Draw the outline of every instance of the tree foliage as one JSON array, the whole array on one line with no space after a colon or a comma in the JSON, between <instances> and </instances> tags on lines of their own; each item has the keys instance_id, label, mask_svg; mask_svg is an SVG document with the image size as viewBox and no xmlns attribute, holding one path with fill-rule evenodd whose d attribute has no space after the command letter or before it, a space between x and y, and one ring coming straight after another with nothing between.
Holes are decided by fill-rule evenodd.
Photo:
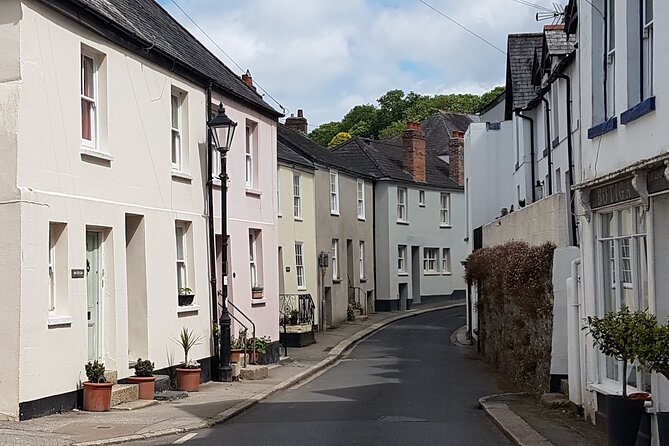
<instances>
[{"instance_id":1,"label":"tree foliage","mask_svg":"<svg viewBox=\"0 0 669 446\"><path fill-rule=\"evenodd\" d=\"M332 139L328 144L328 147L331 148L351 139L353 137L347 132L338 132Z\"/></svg>"},{"instance_id":2,"label":"tree foliage","mask_svg":"<svg viewBox=\"0 0 669 446\"><path fill-rule=\"evenodd\" d=\"M357 136L375 139L388 139L400 134L406 126L406 122L410 120L419 122L424 120L441 110L451 112L473 114L486 105L504 91L504 87L497 87L481 96L472 94L422 95L412 92L406 93L398 89L389 91L377 100L378 106L370 104L356 105L339 121L335 121L323 124L310 133L309 137L316 142L324 146L333 147L332 141L339 133L344 132L353 137Z\"/></svg>"}]
</instances>

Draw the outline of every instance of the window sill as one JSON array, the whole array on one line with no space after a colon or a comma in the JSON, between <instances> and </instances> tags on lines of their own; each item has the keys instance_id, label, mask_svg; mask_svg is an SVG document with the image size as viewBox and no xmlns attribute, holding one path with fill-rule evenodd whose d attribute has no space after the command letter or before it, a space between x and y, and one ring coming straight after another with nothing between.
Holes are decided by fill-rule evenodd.
<instances>
[{"instance_id":1,"label":"window sill","mask_svg":"<svg viewBox=\"0 0 669 446\"><path fill-rule=\"evenodd\" d=\"M367 218L358 216L358 221L362 221L363 222L367 220L365 219Z\"/></svg>"},{"instance_id":2,"label":"window sill","mask_svg":"<svg viewBox=\"0 0 669 446\"><path fill-rule=\"evenodd\" d=\"M397 275L403 277L408 277L409 275L409 273L407 272L398 272Z\"/></svg>"},{"instance_id":3,"label":"window sill","mask_svg":"<svg viewBox=\"0 0 669 446\"><path fill-rule=\"evenodd\" d=\"M360 279L360 283L365 283L367 282L367 278L366 277L364 278L360 278L359 281Z\"/></svg>"},{"instance_id":4,"label":"window sill","mask_svg":"<svg viewBox=\"0 0 669 446\"><path fill-rule=\"evenodd\" d=\"M422 203L419 203L419 207L425 207L426 205L424 203L420 204Z\"/></svg>"},{"instance_id":5,"label":"window sill","mask_svg":"<svg viewBox=\"0 0 669 446\"><path fill-rule=\"evenodd\" d=\"M452 274L452 272L442 272L442 275L447 276L451 276Z\"/></svg>"},{"instance_id":6,"label":"window sill","mask_svg":"<svg viewBox=\"0 0 669 446\"><path fill-rule=\"evenodd\" d=\"M452 228L452 225L448 224L443 224L442 222L439 227L441 228L448 229Z\"/></svg>"},{"instance_id":7,"label":"window sill","mask_svg":"<svg viewBox=\"0 0 669 446\"><path fill-rule=\"evenodd\" d=\"M624 112L620 115L621 124L625 125L655 110L656 109L655 98L654 96L643 101Z\"/></svg>"},{"instance_id":8,"label":"window sill","mask_svg":"<svg viewBox=\"0 0 669 446\"><path fill-rule=\"evenodd\" d=\"M396 220L396 223L402 225L408 225L411 223L405 220Z\"/></svg>"},{"instance_id":9,"label":"window sill","mask_svg":"<svg viewBox=\"0 0 669 446\"><path fill-rule=\"evenodd\" d=\"M110 163L114 160L114 157L110 154L99 151L91 148L85 147L81 147L80 153L82 157L94 158L100 160Z\"/></svg>"},{"instance_id":10,"label":"window sill","mask_svg":"<svg viewBox=\"0 0 669 446\"><path fill-rule=\"evenodd\" d=\"M72 316L65 315L49 314L47 321L48 327L65 326L71 326L74 320Z\"/></svg>"},{"instance_id":11,"label":"window sill","mask_svg":"<svg viewBox=\"0 0 669 446\"><path fill-rule=\"evenodd\" d=\"M597 137L601 136L616 129L617 129L617 117L612 117L612 118L589 129L588 128L587 135L588 139L593 139Z\"/></svg>"},{"instance_id":12,"label":"window sill","mask_svg":"<svg viewBox=\"0 0 669 446\"><path fill-rule=\"evenodd\" d=\"M278 218L282 218L282 214L278 214L277 217Z\"/></svg>"},{"instance_id":13,"label":"window sill","mask_svg":"<svg viewBox=\"0 0 669 446\"><path fill-rule=\"evenodd\" d=\"M259 190L247 188L245 189L246 196L254 197L255 198L259 198L262 196L262 192Z\"/></svg>"},{"instance_id":14,"label":"window sill","mask_svg":"<svg viewBox=\"0 0 669 446\"><path fill-rule=\"evenodd\" d=\"M171 170L171 176L173 180L181 180L190 183L192 182L193 178L192 176L184 172L179 171L175 170Z\"/></svg>"},{"instance_id":15,"label":"window sill","mask_svg":"<svg viewBox=\"0 0 669 446\"><path fill-rule=\"evenodd\" d=\"M294 221L303 222L303 218L299 217L294 217Z\"/></svg>"},{"instance_id":16,"label":"window sill","mask_svg":"<svg viewBox=\"0 0 669 446\"><path fill-rule=\"evenodd\" d=\"M199 304L192 304L194 305L183 306L179 306L176 311L178 315L179 314L194 313L200 312L199 311L201 307Z\"/></svg>"},{"instance_id":17,"label":"window sill","mask_svg":"<svg viewBox=\"0 0 669 446\"><path fill-rule=\"evenodd\" d=\"M441 275L441 273L437 271L423 271L423 275L426 276L437 276Z\"/></svg>"},{"instance_id":18,"label":"window sill","mask_svg":"<svg viewBox=\"0 0 669 446\"><path fill-rule=\"evenodd\" d=\"M339 278L335 279L332 279L332 283L335 284L339 284L343 281Z\"/></svg>"},{"instance_id":19,"label":"window sill","mask_svg":"<svg viewBox=\"0 0 669 446\"><path fill-rule=\"evenodd\" d=\"M254 307L264 306L268 303L267 302L266 298L262 298L260 299L252 299L251 302L251 306Z\"/></svg>"},{"instance_id":20,"label":"window sill","mask_svg":"<svg viewBox=\"0 0 669 446\"><path fill-rule=\"evenodd\" d=\"M339 217L340 216L339 212L335 212L331 211L330 215L333 216Z\"/></svg>"}]
</instances>

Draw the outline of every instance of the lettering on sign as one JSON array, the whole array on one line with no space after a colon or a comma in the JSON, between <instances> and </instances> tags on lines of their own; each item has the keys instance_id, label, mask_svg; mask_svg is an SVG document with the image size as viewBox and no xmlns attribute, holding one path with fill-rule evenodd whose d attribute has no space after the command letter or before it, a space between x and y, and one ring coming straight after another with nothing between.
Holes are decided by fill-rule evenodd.
<instances>
[{"instance_id":1,"label":"lettering on sign","mask_svg":"<svg viewBox=\"0 0 669 446\"><path fill-rule=\"evenodd\" d=\"M590 201L591 209L594 209L626 201L637 198L639 198L639 195L632 185L632 179L626 179L618 182L593 189L590 192Z\"/></svg>"},{"instance_id":2,"label":"lettering on sign","mask_svg":"<svg viewBox=\"0 0 669 446\"><path fill-rule=\"evenodd\" d=\"M647 176L647 188L649 193L651 194L663 191L669 189L669 182L666 178L664 174L665 170L665 166L661 166L650 171Z\"/></svg>"}]
</instances>

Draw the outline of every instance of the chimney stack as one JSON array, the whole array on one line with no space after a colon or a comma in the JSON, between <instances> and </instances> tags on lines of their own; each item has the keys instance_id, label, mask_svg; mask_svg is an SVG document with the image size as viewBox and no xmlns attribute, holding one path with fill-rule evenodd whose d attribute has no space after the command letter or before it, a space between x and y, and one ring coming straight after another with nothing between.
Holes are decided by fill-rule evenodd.
<instances>
[{"instance_id":1,"label":"chimney stack","mask_svg":"<svg viewBox=\"0 0 669 446\"><path fill-rule=\"evenodd\" d=\"M449 161L449 175L451 179L461 186L464 186L464 132L458 131L453 131L452 136L448 143Z\"/></svg>"},{"instance_id":2,"label":"chimney stack","mask_svg":"<svg viewBox=\"0 0 669 446\"><path fill-rule=\"evenodd\" d=\"M414 181L424 183L426 182L426 142L424 133L422 132L420 124L411 121L407 123L407 129L402 133L403 149L403 168L412 175Z\"/></svg>"},{"instance_id":3,"label":"chimney stack","mask_svg":"<svg viewBox=\"0 0 669 446\"><path fill-rule=\"evenodd\" d=\"M255 85L254 87L253 80L251 74L249 70L247 70L245 74L243 74L241 78L244 83L248 86L254 91L257 91Z\"/></svg>"},{"instance_id":4,"label":"chimney stack","mask_svg":"<svg viewBox=\"0 0 669 446\"><path fill-rule=\"evenodd\" d=\"M286 118L285 126L289 128L300 132L306 135L308 126L307 119L303 115L303 110L298 108L297 112L298 116L295 117L291 114L290 118Z\"/></svg>"}]
</instances>

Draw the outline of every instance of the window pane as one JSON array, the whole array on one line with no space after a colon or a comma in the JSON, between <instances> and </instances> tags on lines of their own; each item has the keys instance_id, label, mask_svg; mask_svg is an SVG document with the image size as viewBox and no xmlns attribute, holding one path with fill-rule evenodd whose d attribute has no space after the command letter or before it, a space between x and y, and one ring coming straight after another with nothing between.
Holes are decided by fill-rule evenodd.
<instances>
[{"instance_id":1,"label":"window pane","mask_svg":"<svg viewBox=\"0 0 669 446\"><path fill-rule=\"evenodd\" d=\"M645 8L645 23L650 23L653 19L653 0L644 0Z\"/></svg>"},{"instance_id":2,"label":"window pane","mask_svg":"<svg viewBox=\"0 0 669 446\"><path fill-rule=\"evenodd\" d=\"M176 233L177 255L177 259L180 260L184 260L184 232L182 227L177 227L176 229Z\"/></svg>"},{"instance_id":3,"label":"window pane","mask_svg":"<svg viewBox=\"0 0 669 446\"><path fill-rule=\"evenodd\" d=\"M175 130L179 128L179 101L177 96L172 94L171 99L171 122L172 126Z\"/></svg>"},{"instance_id":4,"label":"window pane","mask_svg":"<svg viewBox=\"0 0 669 446\"><path fill-rule=\"evenodd\" d=\"M642 310L648 309L649 305L648 282L647 242L646 237L641 237L638 239L639 247L638 261L639 265L639 284L641 296L640 295L641 307Z\"/></svg>"},{"instance_id":5,"label":"window pane","mask_svg":"<svg viewBox=\"0 0 669 446\"><path fill-rule=\"evenodd\" d=\"M94 79L95 67L94 60L91 58L86 56L82 56L82 95L92 99L96 98L95 97L95 88Z\"/></svg>"},{"instance_id":6,"label":"window pane","mask_svg":"<svg viewBox=\"0 0 669 446\"><path fill-rule=\"evenodd\" d=\"M615 309L615 266L615 253L613 240L602 241L602 250L603 260L602 264L603 280L603 304L602 313L607 313Z\"/></svg>"},{"instance_id":7,"label":"window pane","mask_svg":"<svg viewBox=\"0 0 669 446\"><path fill-rule=\"evenodd\" d=\"M631 235L633 232L633 212L632 208L627 208L620 211L620 230L618 235Z\"/></svg>"},{"instance_id":8,"label":"window pane","mask_svg":"<svg viewBox=\"0 0 669 446\"><path fill-rule=\"evenodd\" d=\"M82 124L82 138L91 142L93 138L94 112L93 103L87 100L82 98L81 100Z\"/></svg>"},{"instance_id":9,"label":"window pane","mask_svg":"<svg viewBox=\"0 0 669 446\"><path fill-rule=\"evenodd\" d=\"M610 237L614 235L614 228L613 213L605 213L601 215L601 227L602 225L601 231L602 237Z\"/></svg>"}]
</instances>

